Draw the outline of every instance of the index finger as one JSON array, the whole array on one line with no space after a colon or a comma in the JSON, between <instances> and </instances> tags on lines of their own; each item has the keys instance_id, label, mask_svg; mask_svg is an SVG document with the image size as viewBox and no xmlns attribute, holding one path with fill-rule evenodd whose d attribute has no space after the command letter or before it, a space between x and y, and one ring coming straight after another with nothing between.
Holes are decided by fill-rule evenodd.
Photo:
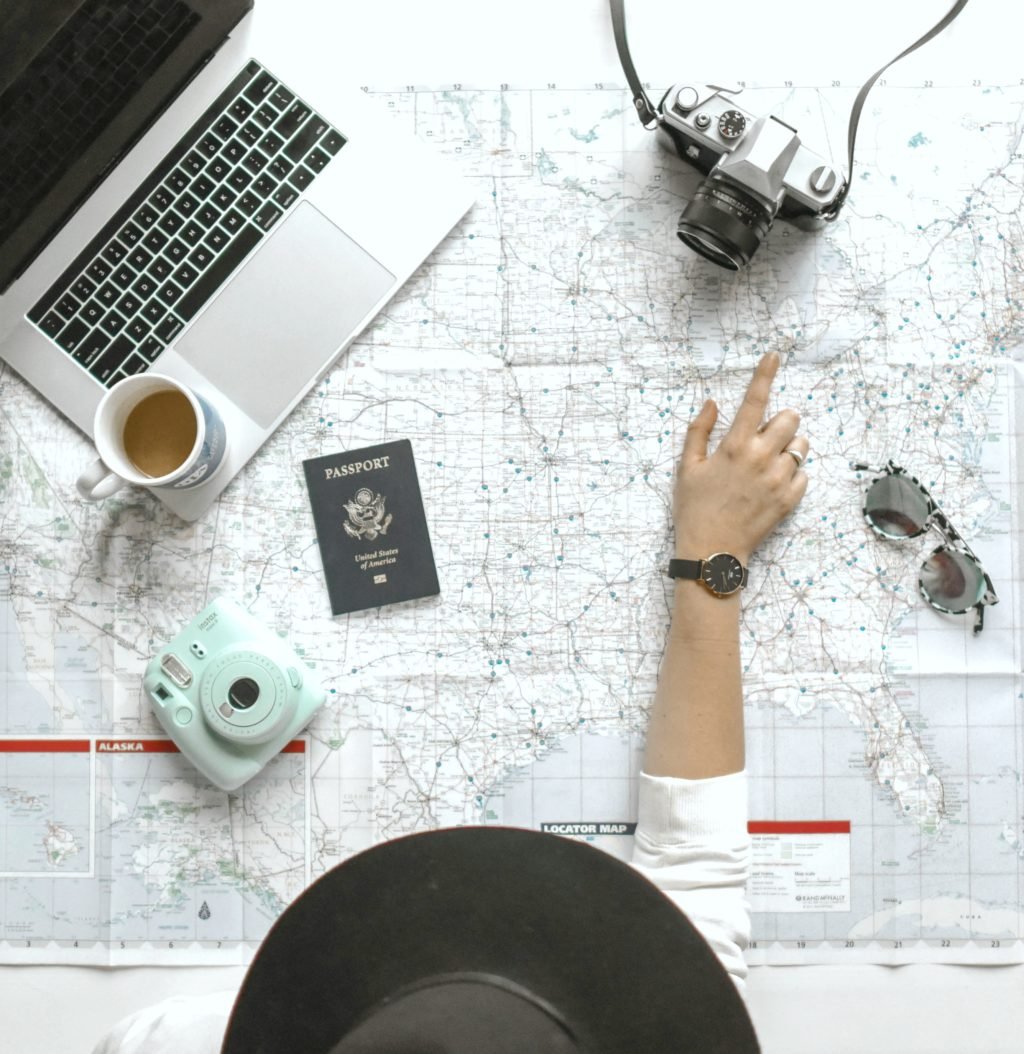
<instances>
[{"instance_id":1,"label":"index finger","mask_svg":"<svg viewBox=\"0 0 1024 1054\"><path fill-rule=\"evenodd\" d=\"M767 408L772 384L780 363L779 353L773 351L766 354L760 360L730 429L731 433L752 435L756 433L762 422Z\"/></svg>"}]
</instances>

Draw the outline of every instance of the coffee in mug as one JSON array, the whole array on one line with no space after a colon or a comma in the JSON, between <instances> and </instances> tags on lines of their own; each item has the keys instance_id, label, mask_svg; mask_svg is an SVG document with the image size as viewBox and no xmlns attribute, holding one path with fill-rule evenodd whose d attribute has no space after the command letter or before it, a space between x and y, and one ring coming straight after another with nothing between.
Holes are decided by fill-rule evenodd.
<instances>
[{"instance_id":1,"label":"coffee in mug","mask_svg":"<svg viewBox=\"0 0 1024 1054\"><path fill-rule=\"evenodd\" d=\"M95 501L110 496L128 482L153 488L183 489L200 485L210 478L222 462L226 446L224 424L219 414L206 399L178 380L165 375L145 373L121 380L109 390L98 405L94 421L95 442L100 456L78 479L77 488L82 497Z\"/></svg>"}]
</instances>

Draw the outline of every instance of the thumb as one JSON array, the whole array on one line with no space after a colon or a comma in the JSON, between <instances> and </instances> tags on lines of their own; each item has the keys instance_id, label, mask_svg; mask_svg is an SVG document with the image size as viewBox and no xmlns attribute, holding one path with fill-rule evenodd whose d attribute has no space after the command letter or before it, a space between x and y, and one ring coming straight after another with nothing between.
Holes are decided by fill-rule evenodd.
<instances>
[{"instance_id":1,"label":"thumb","mask_svg":"<svg viewBox=\"0 0 1024 1054\"><path fill-rule=\"evenodd\" d=\"M682 456L683 463L692 463L706 458L709 438L718 416L717 406L713 400L709 399L704 404L699 413L693 418L688 426Z\"/></svg>"}]
</instances>

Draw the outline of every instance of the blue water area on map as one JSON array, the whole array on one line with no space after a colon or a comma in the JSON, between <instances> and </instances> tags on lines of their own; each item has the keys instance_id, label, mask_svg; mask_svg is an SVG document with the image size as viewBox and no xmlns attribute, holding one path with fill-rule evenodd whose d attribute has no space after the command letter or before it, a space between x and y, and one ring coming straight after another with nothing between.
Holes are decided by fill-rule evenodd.
<instances>
[{"instance_id":1,"label":"blue water area on map","mask_svg":"<svg viewBox=\"0 0 1024 1054\"><path fill-rule=\"evenodd\" d=\"M15 611L10 600L0 600L0 683L0 713L5 733L43 732L52 730L52 706L40 691L29 682L23 644L20 634Z\"/></svg>"}]
</instances>

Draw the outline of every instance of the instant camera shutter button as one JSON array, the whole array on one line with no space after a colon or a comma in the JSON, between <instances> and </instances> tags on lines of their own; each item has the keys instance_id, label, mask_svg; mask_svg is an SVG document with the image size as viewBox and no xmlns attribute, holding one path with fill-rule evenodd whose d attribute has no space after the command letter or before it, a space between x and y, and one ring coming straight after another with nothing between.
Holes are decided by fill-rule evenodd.
<instances>
[{"instance_id":1,"label":"instant camera shutter button","mask_svg":"<svg viewBox=\"0 0 1024 1054\"><path fill-rule=\"evenodd\" d=\"M175 723L180 726L187 726L192 720L193 713L190 708L182 706L176 709L174 716Z\"/></svg>"},{"instance_id":2,"label":"instant camera shutter button","mask_svg":"<svg viewBox=\"0 0 1024 1054\"><path fill-rule=\"evenodd\" d=\"M289 680L292 686L297 689L301 687L302 681L299 671L294 666L289 666L286 671Z\"/></svg>"},{"instance_id":3,"label":"instant camera shutter button","mask_svg":"<svg viewBox=\"0 0 1024 1054\"><path fill-rule=\"evenodd\" d=\"M815 193L822 194L829 194L835 186L837 177L835 172L830 166L819 166L813 170L809 178L809 183L811 188Z\"/></svg>"}]
</instances>

